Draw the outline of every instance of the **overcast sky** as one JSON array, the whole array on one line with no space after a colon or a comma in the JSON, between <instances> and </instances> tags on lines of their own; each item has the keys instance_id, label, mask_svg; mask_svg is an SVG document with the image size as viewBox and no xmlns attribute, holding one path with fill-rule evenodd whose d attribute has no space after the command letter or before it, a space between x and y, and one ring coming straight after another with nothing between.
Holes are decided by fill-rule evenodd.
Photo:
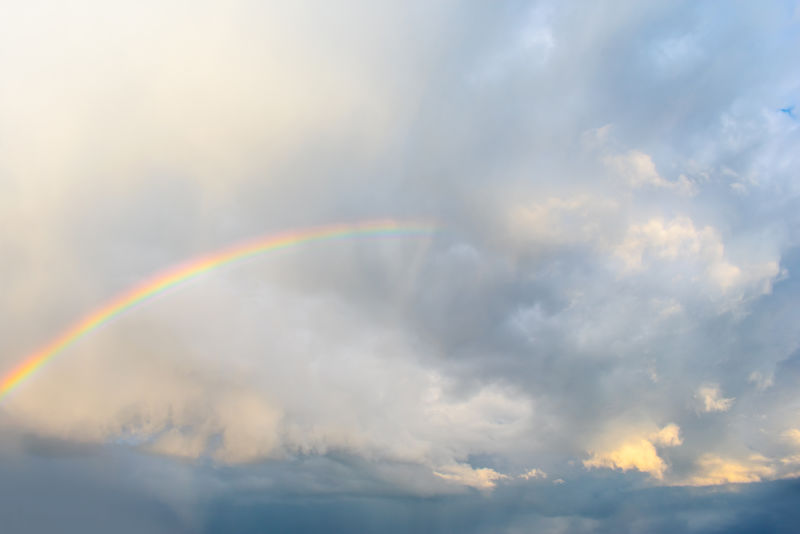
<instances>
[{"instance_id":1,"label":"overcast sky","mask_svg":"<svg viewBox=\"0 0 800 534\"><path fill-rule=\"evenodd\" d=\"M348 1L330 2L5 2L0 9L0 376L100 305L165 268L249 238L333 223L384 219L437 221L436 233L305 243L215 270L118 317L75 343L0 401L0 514L3 533L204 532L793 532L800 519L800 10L795 2L560 2Z\"/></svg>"}]
</instances>

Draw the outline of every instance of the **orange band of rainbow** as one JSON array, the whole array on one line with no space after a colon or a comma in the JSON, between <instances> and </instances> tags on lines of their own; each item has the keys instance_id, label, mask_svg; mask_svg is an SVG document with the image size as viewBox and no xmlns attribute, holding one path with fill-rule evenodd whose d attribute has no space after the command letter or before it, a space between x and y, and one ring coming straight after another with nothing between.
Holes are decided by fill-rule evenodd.
<instances>
[{"instance_id":1,"label":"orange band of rainbow","mask_svg":"<svg viewBox=\"0 0 800 534\"><path fill-rule=\"evenodd\" d=\"M372 235L427 235L435 231L436 226L432 223L384 220L346 224L337 224L257 238L187 262L167 270L150 278L87 315L39 350L25 358L19 365L4 376L0 382L0 400L51 359L81 338L116 316L164 291L215 268L265 252L313 241Z\"/></svg>"}]
</instances>

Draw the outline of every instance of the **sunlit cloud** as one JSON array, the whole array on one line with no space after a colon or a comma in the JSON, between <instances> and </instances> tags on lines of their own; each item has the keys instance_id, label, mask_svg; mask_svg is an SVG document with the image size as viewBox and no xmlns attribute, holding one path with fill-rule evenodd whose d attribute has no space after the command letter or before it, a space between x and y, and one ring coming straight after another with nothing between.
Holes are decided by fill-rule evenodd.
<instances>
[{"instance_id":1,"label":"sunlit cloud","mask_svg":"<svg viewBox=\"0 0 800 534\"><path fill-rule=\"evenodd\" d=\"M773 477L776 469L769 465L768 459L760 455L752 455L744 460L732 460L709 454L699 458L697 462L698 473L687 480L685 484L695 486L747 483L756 482Z\"/></svg>"},{"instance_id":2,"label":"sunlit cloud","mask_svg":"<svg viewBox=\"0 0 800 534\"><path fill-rule=\"evenodd\" d=\"M632 435L616 443L610 448L600 451L592 451L589 459L583 461L583 465L588 468L599 468L618 469L622 471L635 470L646 473L655 479L662 480L668 468L667 464L658 454L656 446L667 447L681 446L680 429L676 424L672 423L645 437Z\"/></svg>"}]
</instances>

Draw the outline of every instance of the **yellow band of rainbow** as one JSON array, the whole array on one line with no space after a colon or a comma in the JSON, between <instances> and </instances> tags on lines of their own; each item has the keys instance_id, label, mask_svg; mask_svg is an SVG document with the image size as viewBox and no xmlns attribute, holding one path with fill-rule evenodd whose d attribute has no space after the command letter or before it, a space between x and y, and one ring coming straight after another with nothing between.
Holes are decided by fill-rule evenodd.
<instances>
[{"instance_id":1,"label":"yellow band of rainbow","mask_svg":"<svg viewBox=\"0 0 800 534\"><path fill-rule=\"evenodd\" d=\"M337 224L294 231L258 238L226 248L220 251L188 261L154 276L118 296L87 315L39 350L26 357L20 364L5 375L0 382L0 400L47 362L81 338L116 316L164 291L215 268L262 253L314 241L370 235L428 235L435 231L436 225L429 222L382 220L376 221Z\"/></svg>"}]
</instances>

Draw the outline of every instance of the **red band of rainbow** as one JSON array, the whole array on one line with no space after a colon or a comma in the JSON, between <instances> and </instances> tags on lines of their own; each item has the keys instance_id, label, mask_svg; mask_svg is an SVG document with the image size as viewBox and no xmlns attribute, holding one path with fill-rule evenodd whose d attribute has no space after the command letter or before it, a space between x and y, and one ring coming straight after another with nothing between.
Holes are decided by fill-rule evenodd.
<instances>
[{"instance_id":1,"label":"red band of rainbow","mask_svg":"<svg viewBox=\"0 0 800 534\"><path fill-rule=\"evenodd\" d=\"M417 222L383 220L377 221L330 225L257 238L187 262L167 270L150 278L87 315L39 350L29 355L16 367L4 376L0 382L0 400L52 358L92 331L116 316L164 291L215 268L262 253L313 241L372 235L428 235L435 231L437 225L427 222Z\"/></svg>"}]
</instances>

